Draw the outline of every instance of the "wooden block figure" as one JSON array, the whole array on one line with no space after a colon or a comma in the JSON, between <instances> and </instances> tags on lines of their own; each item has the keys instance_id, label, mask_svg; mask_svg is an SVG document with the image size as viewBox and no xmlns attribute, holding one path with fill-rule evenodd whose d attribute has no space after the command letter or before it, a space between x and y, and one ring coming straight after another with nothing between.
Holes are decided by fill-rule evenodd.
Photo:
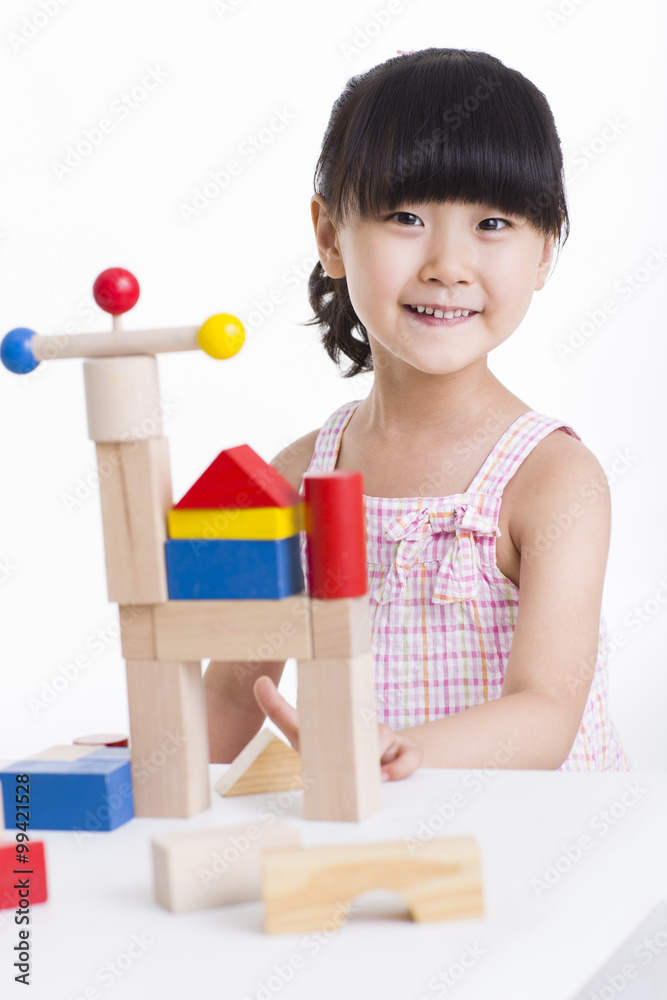
<instances>
[{"instance_id":1,"label":"wooden block figure","mask_svg":"<svg viewBox=\"0 0 667 1000\"><path fill-rule=\"evenodd\" d=\"M29 825L32 830L71 830L92 832L111 831L131 819L134 814L129 749L119 747L68 746L52 748L0 769L5 815L15 815L14 799L17 774L28 774L30 788Z\"/></svg>"},{"instance_id":2,"label":"wooden block figure","mask_svg":"<svg viewBox=\"0 0 667 1000\"><path fill-rule=\"evenodd\" d=\"M410 913L415 921L426 921L482 917L484 913L482 886L481 859L478 846L473 837L435 838L422 844L416 855L409 854L403 842L353 844L262 852L262 895L265 905L265 929L272 933L289 933L318 930L337 918L355 896L370 889L382 888L397 890L404 896Z\"/></svg>"}]
</instances>

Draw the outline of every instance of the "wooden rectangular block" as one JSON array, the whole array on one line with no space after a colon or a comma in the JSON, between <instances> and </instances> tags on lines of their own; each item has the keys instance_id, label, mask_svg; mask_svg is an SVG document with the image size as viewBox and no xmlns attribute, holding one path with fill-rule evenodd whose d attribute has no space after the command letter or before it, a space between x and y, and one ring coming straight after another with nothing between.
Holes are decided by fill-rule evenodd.
<instances>
[{"instance_id":1,"label":"wooden rectangular block","mask_svg":"<svg viewBox=\"0 0 667 1000\"><path fill-rule=\"evenodd\" d=\"M102 512L109 600L122 604L152 604L167 600L168 592L164 551L167 513L172 503L168 438L154 437L139 441L96 444Z\"/></svg>"},{"instance_id":2,"label":"wooden rectangular block","mask_svg":"<svg viewBox=\"0 0 667 1000\"><path fill-rule=\"evenodd\" d=\"M297 827L284 820L273 817L265 820L219 827L174 832L152 837L152 844L155 898L161 905L174 912L181 912L260 899L261 893L260 854L265 849L293 848L300 846L300 834Z\"/></svg>"},{"instance_id":3,"label":"wooden rectangular block","mask_svg":"<svg viewBox=\"0 0 667 1000\"><path fill-rule=\"evenodd\" d=\"M154 606L153 612L156 658L164 660L185 660L210 658L218 660L239 661L247 660L262 661L292 657L308 659L312 656L310 638L310 601L304 591L281 599L253 600L222 600L170 601Z\"/></svg>"},{"instance_id":4,"label":"wooden rectangular block","mask_svg":"<svg viewBox=\"0 0 667 1000\"><path fill-rule=\"evenodd\" d=\"M228 599L278 599L301 591L304 587L299 550L299 534L282 539L272 540L233 539L166 539L165 548L169 598L173 600Z\"/></svg>"},{"instance_id":5,"label":"wooden rectangular block","mask_svg":"<svg viewBox=\"0 0 667 1000\"><path fill-rule=\"evenodd\" d=\"M173 507L168 516L168 532L170 538L225 538L248 539L275 539L287 537L304 529L304 503L299 503L289 507L207 508L178 509Z\"/></svg>"},{"instance_id":6,"label":"wooden rectangular block","mask_svg":"<svg viewBox=\"0 0 667 1000\"><path fill-rule=\"evenodd\" d=\"M365 843L303 848L299 850L266 851L262 855L262 895L265 906L265 929L270 932L290 933L317 930L344 922L347 904L359 894L372 889L389 889L401 892L414 921L426 921L482 917L484 913L480 849L473 837L434 838L421 844L417 852L410 852L404 842Z\"/></svg>"},{"instance_id":7,"label":"wooden rectangular block","mask_svg":"<svg viewBox=\"0 0 667 1000\"><path fill-rule=\"evenodd\" d=\"M30 839L25 850L20 850L20 856L29 859L27 864L17 861L18 852L16 842L0 843L0 909L9 908L18 910L22 902L25 908L25 892L16 880L28 881L27 890L30 905L47 901L47 878L44 847L44 842ZM15 952L17 961L19 956Z\"/></svg>"},{"instance_id":8,"label":"wooden rectangular block","mask_svg":"<svg viewBox=\"0 0 667 1000\"><path fill-rule=\"evenodd\" d=\"M142 660L149 660L158 659L155 642L153 620L153 605L127 605L119 605L119 615L121 646L122 654L125 659ZM165 657L169 659L191 659L196 657Z\"/></svg>"},{"instance_id":9,"label":"wooden rectangular block","mask_svg":"<svg viewBox=\"0 0 667 1000\"><path fill-rule=\"evenodd\" d=\"M15 796L16 784L15 776L22 773L29 775L30 801L29 805L30 827L37 830L110 831L125 823L134 816L129 750L125 748L103 748L86 747L87 753L75 759L60 758L24 759L0 770L0 777L6 815L16 816Z\"/></svg>"},{"instance_id":10,"label":"wooden rectangular block","mask_svg":"<svg viewBox=\"0 0 667 1000\"><path fill-rule=\"evenodd\" d=\"M362 596L333 599L322 599L312 598L311 603L311 615L313 639L313 659L319 659L357 656L370 650L370 613L369 596L367 592Z\"/></svg>"},{"instance_id":11,"label":"wooden rectangular block","mask_svg":"<svg viewBox=\"0 0 667 1000\"><path fill-rule=\"evenodd\" d=\"M300 747L305 785L304 796L304 818L314 820L360 821L378 812L382 807L381 792L380 760L375 692L373 656L370 651L354 657L303 661L298 661L298 707L300 726Z\"/></svg>"},{"instance_id":12,"label":"wooden rectangular block","mask_svg":"<svg viewBox=\"0 0 667 1000\"><path fill-rule=\"evenodd\" d=\"M146 817L189 817L207 808L210 804L208 731L201 662L145 661L126 661L135 815Z\"/></svg>"}]
</instances>

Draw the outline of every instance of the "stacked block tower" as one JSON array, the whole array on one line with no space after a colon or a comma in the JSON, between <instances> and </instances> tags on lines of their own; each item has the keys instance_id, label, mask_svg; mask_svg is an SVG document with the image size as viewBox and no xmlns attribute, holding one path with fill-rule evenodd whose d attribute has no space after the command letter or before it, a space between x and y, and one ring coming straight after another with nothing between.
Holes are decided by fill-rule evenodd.
<instances>
[{"instance_id":1,"label":"stacked block tower","mask_svg":"<svg viewBox=\"0 0 667 1000\"><path fill-rule=\"evenodd\" d=\"M177 505L173 505L168 440L162 432L157 353L200 348L217 359L230 358L243 346L244 330L237 318L222 312L200 326L128 332L119 320L139 299L137 278L120 267L100 273L92 289L97 304L113 316L113 333L83 333L73 337L41 336L23 326L10 331L0 343L0 359L14 374L30 373L43 359L83 358L89 436L95 444L99 475L109 601L118 602L122 651L126 663L134 815L141 817L189 817L210 806L209 749L201 660L206 657L231 663L297 658L300 755L304 780L304 815L306 819L360 821L381 809L379 751L366 574L361 472L342 470L304 475L304 499L246 444L223 450ZM306 532L310 593L304 591L299 556L299 530Z\"/></svg>"}]
</instances>

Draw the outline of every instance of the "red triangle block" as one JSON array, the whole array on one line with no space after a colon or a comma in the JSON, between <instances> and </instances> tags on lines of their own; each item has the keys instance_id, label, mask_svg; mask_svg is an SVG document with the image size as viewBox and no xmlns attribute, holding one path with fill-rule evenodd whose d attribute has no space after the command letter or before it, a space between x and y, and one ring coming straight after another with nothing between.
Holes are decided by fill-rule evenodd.
<instances>
[{"instance_id":1,"label":"red triangle block","mask_svg":"<svg viewBox=\"0 0 667 1000\"><path fill-rule=\"evenodd\" d=\"M176 505L174 509L213 508L289 507L302 503L304 499L279 472L266 462L246 443L222 451Z\"/></svg>"}]
</instances>

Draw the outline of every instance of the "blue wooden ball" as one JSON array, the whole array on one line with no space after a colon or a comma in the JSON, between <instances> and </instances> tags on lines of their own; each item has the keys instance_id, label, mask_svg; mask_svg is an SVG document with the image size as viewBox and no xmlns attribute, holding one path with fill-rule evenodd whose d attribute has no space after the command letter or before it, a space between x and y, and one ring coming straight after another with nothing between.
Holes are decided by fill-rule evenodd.
<instances>
[{"instance_id":1,"label":"blue wooden ball","mask_svg":"<svg viewBox=\"0 0 667 1000\"><path fill-rule=\"evenodd\" d=\"M39 362L34 356L31 347L31 341L35 333L27 328L14 328L5 335L0 344L0 359L5 367L10 371L17 374L25 374L31 372L38 366Z\"/></svg>"}]
</instances>

